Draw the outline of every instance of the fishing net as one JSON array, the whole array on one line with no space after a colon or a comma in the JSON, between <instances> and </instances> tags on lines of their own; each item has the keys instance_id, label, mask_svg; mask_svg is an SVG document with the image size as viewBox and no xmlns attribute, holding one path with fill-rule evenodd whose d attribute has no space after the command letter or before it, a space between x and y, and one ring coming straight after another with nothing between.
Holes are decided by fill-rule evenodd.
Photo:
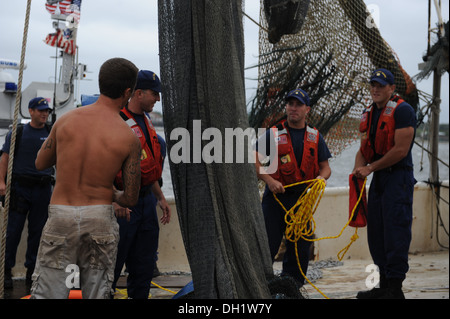
<instances>
[{"instance_id":1,"label":"fishing net","mask_svg":"<svg viewBox=\"0 0 450 319\"><path fill-rule=\"evenodd\" d=\"M449 22L447 21L444 25L444 36L442 37L439 36L437 40L429 50L428 54L424 58L424 66L422 71L414 77L415 80L420 81L426 79L435 71L442 75L446 72L449 73Z\"/></svg>"},{"instance_id":2,"label":"fishing net","mask_svg":"<svg viewBox=\"0 0 450 319\"><path fill-rule=\"evenodd\" d=\"M312 108L307 122L319 129L324 136L331 151L335 157L359 138L358 127L363 108L370 103L370 96L368 79L373 71L378 68L390 69L396 78L397 93L417 109L419 104L419 95L414 83L402 67L396 54L383 39L374 21L363 0L275 0L267 1L261 0L261 19L258 88L256 95L250 104L249 122L252 127L269 127L284 117L285 98L289 91L295 88L302 88L310 94ZM276 29L272 25L278 25L284 22L288 25L298 25L290 20L298 20L302 27L296 34L289 34L291 30L286 30L284 35L280 34L283 30ZM298 5L297 12L306 16L286 14L292 9L293 3ZM268 4L276 9L267 8Z\"/></svg>"},{"instance_id":3,"label":"fishing net","mask_svg":"<svg viewBox=\"0 0 450 319\"><path fill-rule=\"evenodd\" d=\"M159 35L161 76L163 84L163 101L164 125L169 149L172 180L182 234L192 273L196 298L270 298L268 283L274 280L261 209L257 181L253 164L206 163L201 157L203 147L210 141L203 139L201 133L208 128L216 128L223 137L226 128L269 127L284 117L285 96L293 88L301 88L310 93L312 109L308 121L322 132L334 157L359 138L358 126L363 108L370 102L368 78L374 69L383 67L391 70L396 79L397 92L416 109L419 102L416 86L401 66L397 56L381 36L362 0L261 0L261 21L258 89L248 114L245 103L244 74L244 43L242 25L242 0L229 1L217 0L159 0ZM180 127L188 133L182 151L190 151L188 160L173 163L172 151L180 142ZM224 157L235 150L223 149L220 156Z\"/></svg>"},{"instance_id":4,"label":"fishing net","mask_svg":"<svg viewBox=\"0 0 450 319\"><path fill-rule=\"evenodd\" d=\"M301 30L309 7L310 0L300 1L290 1L268 0L263 0L264 4L264 12L267 19L268 29L267 36L270 43L275 43L279 42L282 36L286 34L295 34Z\"/></svg>"},{"instance_id":5,"label":"fishing net","mask_svg":"<svg viewBox=\"0 0 450 319\"><path fill-rule=\"evenodd\" d=\"M248 160L241 164L214 163L208 164L200 158L195 145L200 142L202 147L210 141L203 141L198 134L209 128L217 128L223 137L227 128L241 128L245 131L249 126L245 100L244 77L244 45L242 19L242 1L205 0L158 0L161 80L163 84L163 100L164 124L169 152L180 142L179 137L171 134L183 128L190 134L186 144L191 151L188 159L175 164L171 157L170 167L180 226L193 278L195 298L270 298L267 278L273 274L254 166ZM222 151L224 156L233 151L228 149ZM201 122L201 128L195 128Z\"/></svg>"}]
</instances>

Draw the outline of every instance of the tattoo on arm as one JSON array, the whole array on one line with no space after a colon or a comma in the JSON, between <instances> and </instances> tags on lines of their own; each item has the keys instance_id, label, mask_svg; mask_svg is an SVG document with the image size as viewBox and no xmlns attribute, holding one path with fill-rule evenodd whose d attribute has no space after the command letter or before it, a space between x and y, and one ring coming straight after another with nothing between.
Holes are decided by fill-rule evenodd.
<instances>
[{"instance_id":1,"label":"tattoo on arm","mask_svg":"<svg viewBox=\"0 0 450 319\"><path fill-rule=\"evenodd\" d=\"M129 204L125 206L127 206L136 201L138 197L140 188L141 176L140 164L141 148L140 143L137 139L136 142L131 147L132 149L130 154L126 161L124 162L122 170L123 174L124 192L123 196L124 196L123 200ZM134 204L130 205L134 207Z\"/></svg>"},{"instance_id":2,"label":"tattoo on arm","mask_svg":"<svg viewBox=\"0 0 450 319\"><path fill-rule=\"evenodd\" d=\"M44 150L51 149L52 149L53 143L53 138L49 137L46 140Z\"/></svg>"}]
</instances>

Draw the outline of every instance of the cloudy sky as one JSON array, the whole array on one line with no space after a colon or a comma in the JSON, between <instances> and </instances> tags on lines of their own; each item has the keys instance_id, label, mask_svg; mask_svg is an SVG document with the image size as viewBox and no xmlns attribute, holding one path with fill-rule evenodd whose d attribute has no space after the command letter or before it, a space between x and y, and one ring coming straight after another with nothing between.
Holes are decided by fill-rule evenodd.
<instances>
[{"instance_id":1,"label":"cloudy sky","mask_svg":"<svg viewBox=\"0 0 450 319\"><path fill-rule=\"evenodd\" d=\"M79 62L88 65L87 79L81 82L79 92L85 94L97 94L97 74L102 63L112 57L124 57L134 62L139 68L152 70L159 74L157 0L83 0L81 10L81 19L78 31ZM381 31L382 36L397 53L405 70L412 76L418 73L418 66L427 47L428 0L365 0L366 4L372 9ZM32 5L26 57L27 68L24 72L23 90L33 81L46 82L54 82L54 61L55 49L42 42L48 34L54 32L50 15L46 10L44 0L33 0ZM0 0L2 7L0 14L0 58L20 61L23 28L27 0ZM258 27L245 17L246 65L251 66L257 64L258 46ZM441 123L449 123L449 89L448 73L443 78ZM246 13L259 21L259 0L246 0ZM432 79L418 83L418 89L432 94ZM256 82L247 79L247 99L251 98L255 92ZM448 21L449 9L449 0L442 0L442 10L444 21ZM256 70L251 70L246 73L248 79L256 77ZM437 22L437 11L433 8L433 27ZM17 80L18 71L7 70ZM154 110L162 110L159 102Z\"/></svg>"}]
</instances>

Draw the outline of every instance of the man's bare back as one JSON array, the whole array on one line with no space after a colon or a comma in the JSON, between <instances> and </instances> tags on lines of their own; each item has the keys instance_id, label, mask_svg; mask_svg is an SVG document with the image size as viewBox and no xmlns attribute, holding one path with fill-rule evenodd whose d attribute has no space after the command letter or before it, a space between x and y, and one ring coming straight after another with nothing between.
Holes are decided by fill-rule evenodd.
<instances>
[{"instance_id":1,"label":"man's bare back","mask_svg":"<svg viewBox=\"0 0 450 319\"><path fill-rule=\"evenodd\" d=\"M55 187L51 201L51 205L85 206L100 205L110 205L113 201L122 202L123 206L132 206L138 197L140 181L140 142L120 116L118 110L121 105L113 106L116 101L101 95L99 99L95 104L74 110L62 116L55 124L47 140L39 152L36 161L36 168L41 169L56 164L57 173ZM128 185L123 192L114 192L113 187L114 178L121 168L128 181L124 181L124 185Z\"/></svg>"}]
</instances>

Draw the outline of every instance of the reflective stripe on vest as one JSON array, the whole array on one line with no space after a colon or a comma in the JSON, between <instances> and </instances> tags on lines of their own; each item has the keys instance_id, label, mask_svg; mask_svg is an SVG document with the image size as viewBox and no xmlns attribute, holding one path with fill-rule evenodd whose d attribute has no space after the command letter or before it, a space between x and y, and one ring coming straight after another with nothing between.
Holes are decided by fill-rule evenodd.
<instances>
[{"instance_id":1,"label":"reflective stripe on vest","mask_svg":"<svg viewBox=\"0 0 450 319\"><path fill-rule=\"evenodd\" d=\"M376 106L372 105L365 110L362 117L360 127L360 131L362 134L361 152L367 162L372 163L375 158L375 154L382 156L386 154L394 145L395 135L395 120L394 115L396 110L399 105L406 102L398 96L394 96L388 103L380 115L375 136L375 143L371 142L370 135L372 123L373 111Z\"/></svg>"},{"instance_id":2,"label":"reflective stripe on vest","mask_svg":"<svg viewBox=\"0 0 450 319\"><path fill-rule=\"evenodd\" d=\"M286 186L299 182L316 178L319 174L318 155L318 147L320 134L317 129L307 126L304 138L304 146L302 160L300 167L297 162L290 135L285 123L284 122L281 127L273 127L272 130L278 150L278 169L276 173L269 175Z\"/></svg>"},{"instance_id":3,"label":"reflective stripe on vest","mask_svg":"<svg viewBox=\"0 0 450 319\"><path fill-rule=\"evenodd\" d=\"M129 119L125 121L139 139L141 143L141 187L153 184L161 178L162 172L162 167L163 159L161 153L161 147L158 140L158 137L149 117L145 114L144 116L150 139L151 145L148 145L145 134L132 115L125 107L121 112ZM119 188L122 187L122 171L120 171L116 178L116 184Z\"/></svg>"}]
</instances>

